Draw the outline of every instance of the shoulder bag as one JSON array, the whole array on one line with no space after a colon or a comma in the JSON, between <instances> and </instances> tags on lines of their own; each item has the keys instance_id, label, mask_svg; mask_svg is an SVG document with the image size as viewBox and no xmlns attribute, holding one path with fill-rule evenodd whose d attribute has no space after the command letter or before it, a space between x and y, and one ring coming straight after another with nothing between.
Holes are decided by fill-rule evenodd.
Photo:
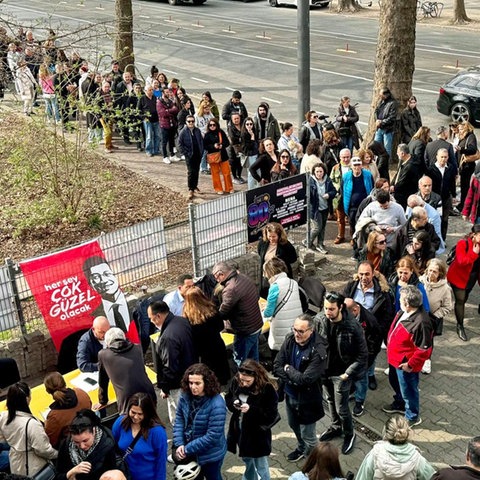
<instances>
[{"instance_id":1,"label":"shoulder bag","mask_svg":"<svg viewBox=\"0 0 480 480\"><path fill-rule=\"evenodd\" d=\"M47 464L39 471L30 478L38 480L53 480L57 474L56 470L54 466L51 462L47 462ZM25 462L26 472L26 477L30 476L29 473L28 447L28 425L32 418L31 418L26 422L25 433L25 452L26 458Z\"/></svg>"},{"instance_id":2,"label":"shoulder bag","mask_svg":"<svg viewBox=\"0 0 480 480\"><path fill-rule=\"evenodd\" d=\"M221 151L216 151L218 152L208 153L207 156L207 163L210 164L217 164L221 162ZM219 133L219 142L221 145L222 141L222 136L220 131Z\"/></svg>"}]
</instances>

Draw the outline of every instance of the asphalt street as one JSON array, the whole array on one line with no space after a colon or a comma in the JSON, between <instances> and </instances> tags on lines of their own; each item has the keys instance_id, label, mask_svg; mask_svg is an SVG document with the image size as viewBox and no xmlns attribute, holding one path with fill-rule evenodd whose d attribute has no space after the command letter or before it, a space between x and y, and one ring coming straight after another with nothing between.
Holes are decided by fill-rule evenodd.
<instances>
[{"instance_id":1,"label":"asphalt street","mask_svg":"<svg viewBox=\"0 0 480 480\"><path fill-rule=\"evenodd\" d=\"M278 120L297 122L297 77L296 8L271 8L264 0L248 3L230 0L208 0L203 6L183 5L174 7L154 0L133 1L136 61L140 72L146 76L151 65L155 64L170 77L180 78L187 91L195 98L208 88L221 106L228 99L231 91L239 88L244 94L244 100L252 113L260 101L268 101ZM341 95L349 95L354 103L359 103L360 123L364 129L370 106L378 21L376 17L334 14L325 9L311 10L311 108L334 115ZM105 67L111 59L112 39L108 35L114 31L114 0L73 0L53 2L46 0L7 0L2 6L2 16L37 29L48 26L60 31L86 29L72 39L75 45L85 57L98 62ZM417 30L416 65L413 89L419 100L419 108L426 124L435 127L448 119L436 112L435 104L439 87L455 73L457 68L479 63L480 38L470 30L460 30L419 23ZM60 39L60 44L69 45L71 39L67 36ZM467 3L467 8L474 8L474 2Z\"/></svg>"}]
</instances>

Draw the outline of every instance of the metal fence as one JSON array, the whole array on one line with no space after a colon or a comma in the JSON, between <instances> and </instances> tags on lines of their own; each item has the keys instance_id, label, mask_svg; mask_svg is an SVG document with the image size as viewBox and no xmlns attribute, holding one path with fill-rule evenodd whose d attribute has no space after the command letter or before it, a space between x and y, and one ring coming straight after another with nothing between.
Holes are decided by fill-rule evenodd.
<instances>
[{"instance_id":1,"label":"metal fence","mask_svg":"<svg viewBox=\"0 0 480 480\"><path fill-rule=\"evenodd\" d=\"M143 284L161 283L163 275L169 272L177 274L191 271L193 265L194 276L202 276L217 262L237 257L246 254L248 245L246 196L244 191L201 204L189 204L189 220L165 227L161 217L100 236L98 241L112 269L124 290L140 290ZM19 266L7 258L5 267L0 268L0 341L19 337L38 328L46 332L45 323ZM289 230L289 239L295 244L299 244L305 237L308 226L303 225Z\"/></svg>"}]
</instances>

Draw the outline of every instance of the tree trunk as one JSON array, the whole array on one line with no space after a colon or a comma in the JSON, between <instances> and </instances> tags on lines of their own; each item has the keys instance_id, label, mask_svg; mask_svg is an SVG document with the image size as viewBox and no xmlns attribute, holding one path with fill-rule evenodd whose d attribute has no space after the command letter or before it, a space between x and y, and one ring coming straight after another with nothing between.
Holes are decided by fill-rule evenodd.
<instances>
[{"instance_id":1,"label":"tree trunk","mask_svg":"<svg viewBox=\"0 0 480 480\"><path fill-rule=\"evenodd\" d=\"M368 128L364 136L364 146L372 141L375 134L375 120L374 110L379 101L380 90L387 86L398 103L398 115L405 108L408 99L412 94L412 83L415 66L416 7L416 0L404 0L400 1L380 1L380 10L378 40L376 52L372 102ZM395 156L399 133L399 126L397 122L394 143L392 149L392 157Z\"/></svg>"},{"instance_id":2,"label":"tree trunk","mask_svg":"<svg viewBox=\"0 0 480 480\"><path fill-rule=\"evenodd\" d=\"M116 0L115 4L116 22L117 30L115 40L115 57L123 71L127 65L134 65L133 40L133 19L132 0ZM134 67L127 69L130 71L134 71Z\"/></svg>"},{"instance_id":3,"label":"tree trunk","mask_svg":"<svg viewBox=\"0 0 480 480\"><path fill-rule=\"evenodd\" d=\"M352 11L352 12L360 10L360 6L357 0L338 0L338 5L337 10L338 12L347 11Z\"/></svg>"},{"instance_id":4,"label":"tree trunk","mask_svg":"<svg viewBox=\"0 0 480 480\"><path fill-rule=\"evenodd\" d=\"M465 6L465 1L463 0L454 0L453 5L453 23L456 24L463 24L471 21L471 19L467 17Z\"/></svg>"}]
</instances>

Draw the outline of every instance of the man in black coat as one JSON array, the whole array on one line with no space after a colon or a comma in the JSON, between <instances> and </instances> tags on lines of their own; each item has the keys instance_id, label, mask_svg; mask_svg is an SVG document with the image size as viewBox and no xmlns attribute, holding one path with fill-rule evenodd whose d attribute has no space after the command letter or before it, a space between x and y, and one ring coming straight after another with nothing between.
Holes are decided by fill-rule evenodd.
<instances>
[{"instance_id":1,"label":"man in black coat","mask_svg":"<svg viewBox=\"0 0 480 480\"><path fill-rule=\"evenodd\" d=\"M226 121L228 126L230 124L232 113L239 113L241 118L241 123L242 125L248 114L247 108L241 100L242 96L240 91L237 90L233 91L231 99L223 106L222 111L222 119Z\"/></svg>"},{"instance_id":2,"label":"man in black coat","mask_svg":"<svg viewBox=\"0 0 480 480\"><path fill-rule=\"evenodd\" d=\"M437 128L436 133L437 138L431 142L428 143L425 150L425 165L428 167L434 164L437 158L437 153L440 148L445 148L448 152L448 163L453 166L453 165L457 166L457 163L455 153L452 144L448 142L449 130L448 126L441 126Z\"/></svg>"},{"instance_id":3,"label":"man in black coat","mask_svg":"<svg viewBox=\"0 0 480 480\"><path fill-rule=\"evenodd\" d=\"M161 390L160 394L163 399L167 399L168 412L170 421L173 424L180 393L180 385L183 375L188 367L198 361L194 347L192 333L190 324L186 318L173 315L170 311L168 305L163 301L156 301L151 303L148 309L148 316L153 324L160 329L160 336L157 342L155 352L157 359L157 387Z\"/></svg>"},{"instance_id":4,"label":"man in black coat","mask_svg":"<svg viewBox=\"0 0 480 480\"><path fill-rule=\"evenodd\" d=\"M380 328L380 338L385 340L391 324L395 315L394 301L389 284L383 275L379 272L375 272L373 264L367 260L362 262L358 265L357 272L352 279L345 287L342 293L347 299L351 299L360 305L374 316L376 325ZM369 358L367 376L356 382L358 384L357 389L360 393L355 401L362 403L362 405L355 405L354 410L354 415L359 416L363 413L363 404L367 393L361 393L366 388L368 380L368 387L372 390L377 389L377 382L375 376L375 357ZM356 317L358 313L354 307L355 313L353 313L348 302L347 307L352 314ZM369 347L369 355L372 350Z\"/></svg>"},{"instance_id":5,"label":"man in black coat","mask_svg":"<svg viewBox=\"0 0 480 480\"><path fill-rule=\"evenodd\" d=\"M427 170L428 174L431 178L432 187L432 191L439 195L442 200L442 210L441 231L443 239L446 240L446 236L448 229L449 214L453 208L453 197L456 196L456 177L458 170L455 163L451 164L449 162L449 154L447 148L439 148L436 154L436 158L435 163L431 164Z\"/></svg>"},{"instance_id":6,"label":"man in black coat","mask_svg":"<svg viewBox=\"0 0 480 480\"><path fill-rule=\"evenodd\" d=\"M326 377L323 381L323 391L330 409L331 424L320 437L319 441L329 441L344 434L342 453L346 455L352 451L356 435L354 430L352 416L349 406L349 397L352 383L364 376L367 369L368 351L364 333L359 323L348 313L344 303L346 297L336 292L328 292L325 297L324 308L324 313L319 313L315 319L317 331L329 346L327 360Z\"/></svg>"},{"instance_id":7,"label":"man in black coat","mask_svg":"<svg viewBox=\"0 0 480 480\"><path fill-rule=\"evenodd\" d=\"M297 448L287 456L288 461L295 462L307 456L317 444L316 431L316 422L324 416L322 397L321 378L325 372L326 351L327 345L324 339L315 331L313 318L306 314L301 314L294 322L291 333L287 335L274 362L274 373L284 387L288 423L297 438Z\"/></svg>"},{"instance_id":8,"label":"man in black coat","mask_svg":"<svg viewBox=\"0 0 480 480\"><path fill-rule=\"evenodd\" d=\"M407 200L409 195L416 193L418 181L421 175L422 169L420 161L409 153L408 145L404 144L400 144L397 148L397 155L399 159L398 169L392 181L391 192L397 202L405 209L407 206Z\"/></svg>"},{"instance_id":9,"label":"man in black coat","mask_svg":"<svg viewBox=\"0 0 480 480\"><path fill-rule=\"evenodd\" d=\"M108 319L104 316L99 316L94 319L92 328L86 332L80 337L76 357L77 367L82 372L94 372L98 371L98 354L103 348L105 334L111 327Z\"/></svg>"}]
</instances>

